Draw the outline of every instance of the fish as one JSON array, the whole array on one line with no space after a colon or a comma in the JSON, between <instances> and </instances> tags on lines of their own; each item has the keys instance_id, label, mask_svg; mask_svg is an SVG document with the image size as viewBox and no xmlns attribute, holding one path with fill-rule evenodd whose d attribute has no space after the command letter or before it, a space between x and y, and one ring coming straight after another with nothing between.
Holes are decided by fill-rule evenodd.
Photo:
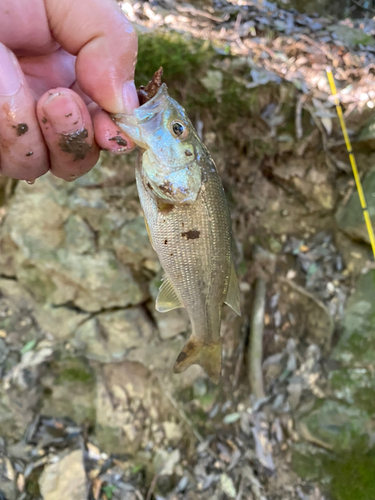
<instances>
[{"instance_id":1,"label":"fish","mask_svg":"<svg viewBox=\"0 0 375 500\"><path fill-rule=\"evenodd\" d=\"M173 369L175 373L181 373L194 364L199 364L216 384L220 380L222 365L222 343L220 332L223 302L228 305L240 316L240 294L234 262L234 247L230 215L223 186L213 159L198 135L185 110L179 103L169 96L166 84L161 83L160 69L148 86L149 94L142 86L143 94L142 104L129 115L113 115L114 122L141 148L136 171L136 184L151 244L157 254L164 271L162 282L156 301L156 311L166 312L183 307L187 310L192 327L192 333L176 360Z\"/></svg>"}]
</instances>

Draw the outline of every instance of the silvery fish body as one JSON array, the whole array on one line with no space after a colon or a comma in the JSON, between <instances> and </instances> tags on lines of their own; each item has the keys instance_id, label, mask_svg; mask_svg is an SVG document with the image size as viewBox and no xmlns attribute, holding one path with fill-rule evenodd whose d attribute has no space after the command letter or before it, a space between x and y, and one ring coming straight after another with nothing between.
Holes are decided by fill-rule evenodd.
<instances>
[{"instance_id":1,"label":"silvery fish body","mask_svg":"<svg viewBox=\"0 0 375 500\"><path fill-rule=\"evenodd\" d=\"M196 133L183 108L168 95L166 86L162 85L155 96L142 106L134 111L132 116L116 116L115 121L143 150L136 172L137 186L152 245L157 253L165 273L156 303L156 310L164 312L180 307L185 307L192 323L192 334L176 360L174 371L178 373L195 363L201 365L216 383L221 373L221 343L220 330L222 306L225 301L240 315L238 284L233 262L231 224L223 187L212 158Z\"/></svg>"}]
</instances>

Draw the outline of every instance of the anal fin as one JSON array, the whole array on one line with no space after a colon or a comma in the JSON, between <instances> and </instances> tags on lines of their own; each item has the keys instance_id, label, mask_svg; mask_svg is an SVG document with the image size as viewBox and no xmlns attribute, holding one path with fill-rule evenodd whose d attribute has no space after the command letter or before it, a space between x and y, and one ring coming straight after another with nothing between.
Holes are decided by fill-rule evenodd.
<instances>
[{"instance_id":1,"label":"anal fin","mask_svg":"<svg viewBox=\"0 0 375 500\"><path fill-rule=\"evenodd\" d=\"M159 293L156 300L156 310L160 312L166 312L178 308L184 307L181 301L176 292L174 287L168 278L164 275L162 284L159 290Z\"/></svg>"},{"instance_id":2,"label":"anal fin","mask_svg":"<svg viewBox=\"0 0 375 500\"><path fill-rule=\"evenodd\" d=\"M237 276L236 273L233 262L232 261L231 267L231 271L228 288L227 294L226 296L225 303L229 306L241 317L240 304L240 294Z\"/></svg>"}]
</instances>

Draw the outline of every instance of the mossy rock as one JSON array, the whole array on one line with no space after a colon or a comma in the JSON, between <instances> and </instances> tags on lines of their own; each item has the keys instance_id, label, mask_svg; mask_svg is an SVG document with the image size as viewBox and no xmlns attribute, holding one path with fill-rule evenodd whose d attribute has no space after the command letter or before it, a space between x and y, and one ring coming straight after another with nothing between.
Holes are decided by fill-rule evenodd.
<instances>
[{"instance_id":1,"label":"mossy rock","mask_svg":"<svg viewBox=\"0 0 375 500\"><path fill-rule=\"evenodd\" d=\"M370 447L370 438L369 433L371 429L371 418L369 414L363 410L354 406L327 399L317 402L315 409L299 421L299 426L302 434L314 443L337 452L348 451L361 442L366 450Z\"/></svg>"},{"instance_id":2,"label":"mossy rock","mask_svg":"<svg viewBox=\"0 0 375 500\"><path fill-rule=\"evenodd\" d=\"M42 380L45 391L45 395L43 401L42 413L56 417L69 417L79 424L84 422L93 424L95 421L95 375L85 359L76 357L72 358L68 357L51 363L48 373Z\"/></svg>"},{"instance_id":3,"label":"mossy rock","mask_svg":"<svg viewBox=\"0 0 375 500\"><path fill-rule=\"evenodd\" d=\"M347 367L362 366L374 363L375 358L375 272L373 270L364 275L360 275L357 282L356 289L348 301L344 321L344 332L333 352L331 357L336 360L341 362Z\"/></svg>"},{"instance_id":4,"label":"mossy rock","mask_svg":"<svg viewBox=\"0 0 375 500\"><path fill-rule=\"evenodd\" d=\"M354 189L347 203L339 208L336 215L336 220L340 229L341 229L355 240L358 240L370 243L369 235L366 226L357 190ZM373 221L375 217L375 205L374 201L375 193L375 169L372 169L365 177L362 182L364 194L368 204L368 210L371 220Z\"/></svg>"}]
</instances>

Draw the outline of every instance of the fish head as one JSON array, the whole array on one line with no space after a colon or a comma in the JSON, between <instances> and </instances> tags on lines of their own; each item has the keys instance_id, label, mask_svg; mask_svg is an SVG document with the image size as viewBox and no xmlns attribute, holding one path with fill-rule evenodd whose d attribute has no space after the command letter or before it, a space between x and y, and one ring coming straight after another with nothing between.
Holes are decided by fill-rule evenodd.
<instances>
[{"instance_id":1,"label":"fish head","mask_svg":"<svg viewBox=\"0 0 375 500\"><path fill-rule=\"evenodd\" d=\"M187 204L192 203L196 200L202 184L202 170L200 164L206 151L184 109L184 108L168 95L166 84L162 84L155 96L147 102L133 111L133 115L117 115L113 118L120 128L139 146L144 150L142 157L142 165L143 173L156 196L172 204Z\"/></svg>"}]
</instances>

